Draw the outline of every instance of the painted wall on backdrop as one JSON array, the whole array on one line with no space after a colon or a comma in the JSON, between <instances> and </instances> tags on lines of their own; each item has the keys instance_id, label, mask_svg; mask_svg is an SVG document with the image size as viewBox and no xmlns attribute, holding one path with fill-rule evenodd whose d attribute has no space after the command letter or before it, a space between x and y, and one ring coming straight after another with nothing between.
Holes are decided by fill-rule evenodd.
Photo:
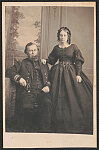
<instances>
[{"instance_id":1,"label":"painted wall on backdrop","mask_svg":"<svg viewBox=\"0 0 99 150\"><path fill-rule=\"evenodd\" d=\"M5 40L6 58L6 69L12 66L13 65L15 60L21 60L25 58L27 56L24 53L25 45L29 42L36 42L40 47L41 29L41 7L37 6L33 7L33 6L26 7L28 6L6 6L5 17L6 24L5 25Z\"/></svg>"}]
</instances>

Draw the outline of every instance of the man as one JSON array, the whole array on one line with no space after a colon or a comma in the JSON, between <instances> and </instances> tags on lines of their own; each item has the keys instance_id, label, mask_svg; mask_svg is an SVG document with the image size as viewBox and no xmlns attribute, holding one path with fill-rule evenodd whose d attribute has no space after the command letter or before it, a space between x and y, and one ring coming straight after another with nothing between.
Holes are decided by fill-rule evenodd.
<instances>
[{"instance_id":1,"label":"man","mask_svg":"<svg viewBox=\"0 0 99 150\"><path fill-rule=\"evenodd\" d=\"M26 132L50 132L51 114L51 108L50 89L50 83L48 80L48 66L41 63L41 61L39 57L39 51L37 45L34 43L31 42L27 44L25 48L25 53L29 57L21 61L23 62L18 62L13 66L11 68L7 70L6 75L8 77L13 81L16 83L16 92L15 111L16 125L17 125L19 130L22 131L22 129Z\"/></svg>"}]
</instances>

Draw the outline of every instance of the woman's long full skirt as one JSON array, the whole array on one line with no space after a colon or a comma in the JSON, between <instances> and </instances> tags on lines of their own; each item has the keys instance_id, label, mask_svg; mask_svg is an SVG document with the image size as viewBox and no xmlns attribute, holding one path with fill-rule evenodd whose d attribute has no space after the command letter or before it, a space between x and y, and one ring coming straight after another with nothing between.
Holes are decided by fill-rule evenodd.
<instances>
[{"instance_id":1,"label":"woman's long full skirt","mask_svg":"<svg viewBox=\"0 0 99 150\"><path fill-rule=\"evenodd\" d=\"M92 134L93 132L93 90L91 82L89 80L86 75L82 72L81 73L82 82L80 83L78 83L76 77L75 67L74 65L70 65L66 67L60 66L60 64L56 64L51 70L51 74L52 88L52 99L53 103L52 120L52 126L53 132L64 133L71 133Z\"/></svg>"}]
</instances>

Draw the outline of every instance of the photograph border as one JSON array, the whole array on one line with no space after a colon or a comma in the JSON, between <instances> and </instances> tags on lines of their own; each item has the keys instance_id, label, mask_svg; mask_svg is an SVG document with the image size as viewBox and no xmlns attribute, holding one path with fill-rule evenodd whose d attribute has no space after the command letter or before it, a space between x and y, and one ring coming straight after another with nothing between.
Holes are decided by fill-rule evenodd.
<instances>
[{"instance_id":1,"label":"photograph border","mask_svg":"<svg viewBox=\"0 0 99 150\"><path fill-rule=\"evenodd\" d=\"M97 89L96 84L96 44L96 2L50 2L50 5L49 2L9 2L2 2L2 49L2 67L3 85L3 148L51 148L77 147L97 147L97 106L96 108L97 103L96 99L97 99L96 93ZM60 6L66 6L64 5L71 7L94 7L94 71L93 86L94 88L93 93L94 101L93 99L94 113L93 111L94 119L93 123L94 127L94 131L93 135L84 135L78 134L80 135L74 134L67 134L41 133L6 133L5 130L5 66L4 68L5 60L5 6L31 6L31 3L34 5L32 6L51 6L55 5ZM28 140L29 139L31 140Z\"/></svg>"}]
</instances>

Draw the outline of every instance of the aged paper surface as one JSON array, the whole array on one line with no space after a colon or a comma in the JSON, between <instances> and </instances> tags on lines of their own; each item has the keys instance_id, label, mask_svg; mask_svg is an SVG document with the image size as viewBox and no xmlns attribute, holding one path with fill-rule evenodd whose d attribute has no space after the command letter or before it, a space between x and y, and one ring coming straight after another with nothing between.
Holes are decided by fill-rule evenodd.
<instances>
[{"instance_id":1,"label":"aged paper surface","mask_svg":"<svg viewBox=\"0 0 99 150\"><path fill-rule=\"evenodd\" d=\"M96 103L97 105L96 96L96 3L94 2L44 2L3 2L2 5L2 47L3 75L3 148L56 148L79 147L97 147L97 119L96 121L97 115L97 108ZM89 62L89 66L85 66L85 71L89 76L89 77L93 84L93 131L93 135L75 134L70 134L64 133L66 134L50 133L26 133L10 132L6 132L5 127L6 126L5 122L6 114L5 112L7 111L6 108L7 103L6 100L6 86L5 72L5 68L7 61L5 58L7 45L6 44L7 32L7 28L6 23L8 18L6 18L6 7L10 7L14 6L19 6L22 8L23 6L28 7L28 9L32 7L37 7L41 9L41 7L46 6L52 6L54 11L53 12L55 16L57 6L61 7L66 7L66 18L69 18L66 23L64 21L64 16L59 20L60 24L64 26L64 24L69 27L69 19L73 20L68 16L74 17L72 13L71 15L68 8L72 8L72 11L74 7L81 8L92 8L93 10L93 14L94 18L93 23L93 31L91 35L93 38L93 49L91 53L90 52L88 53L90 54L84 57L88 58L87 65ZM19 45L24 47L25 42L27 42L29 38L30 38L29 41L32 37L31 33L32 35L31 28L29 32L29 29L30 28L24 28L23 26L23 32L19 30L20 34L19 41L21 44ZM49 43L49 49L52 49L53 45L55 45L55 41ZM89 73L86 68L88 67L90 68L90 66L94 66L91 68L93 73L94 74ZM42 44L41 46L43 50L44 47L48 47L48 44L46 45L47 42ZM49 52L45 52L45 56L43 52L41 53L42 57L46 57ZM28 32L30 37L22 38L26 36L25 35L24 32ZM93 61L91 65L90 63L91 59L89 59L89 55L94 57L92 59ZM84 48L87 46L83 47L83 45L84 44L78 43L78 44ZM30 14L32 18L32 12L31 14L28 10L28 17ZM73 41L77 43L77 42L74 36ZM89 38L89 46L90 44L91 38L90 40ZM27 19L29 18L31 22L31 18L27 17ZM44 31L44 29L42 26L42 31ZM87 26L86 22L83 23ZM41 24L42 22L42 16L41 18ZM55 26L51 28L55 28L57 26ZM74 26L75 26L79 23L74 24L76 24ZM83 39L81 42L83 43ZM61 11L61 10L62 9L58 10ZM83 26L80 27L83 28ZM74 31L75 29L75 27L74 27ZM80 32L78 31L76 31L76 32Z\"/></svg>"}]
</instances>

